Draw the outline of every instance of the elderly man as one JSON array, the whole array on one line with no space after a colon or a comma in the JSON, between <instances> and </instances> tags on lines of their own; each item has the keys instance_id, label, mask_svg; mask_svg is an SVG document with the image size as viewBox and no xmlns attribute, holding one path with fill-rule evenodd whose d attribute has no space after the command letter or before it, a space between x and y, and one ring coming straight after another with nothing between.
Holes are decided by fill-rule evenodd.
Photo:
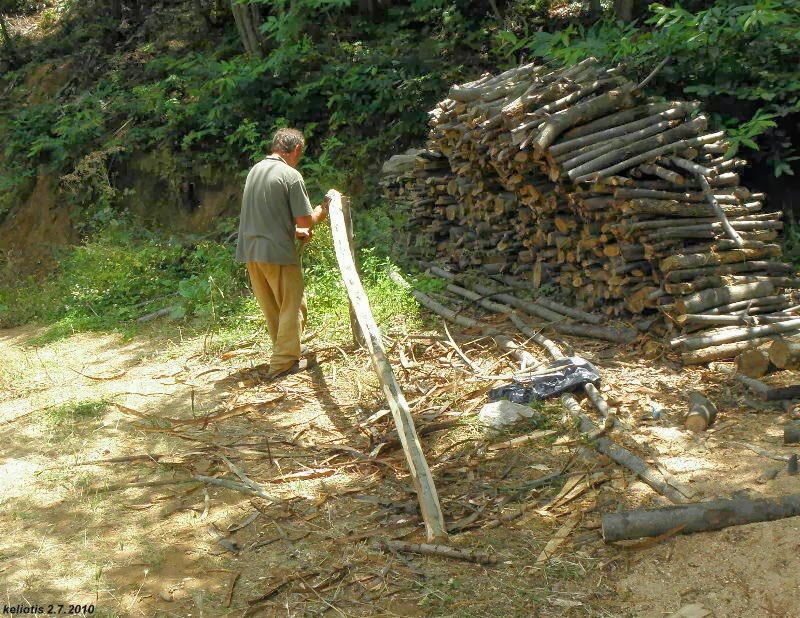
<instances>
[{"instance_id":1,"label":"elderly man","mask_svg":"<svg viewBox=\"0 0 800 618\"><path fill-rule=\"evenodd\" d=\"M327 202L312 209L302 175L295 169L303 154L305 141L301 132L294 129L280 129L275 133L272 143L272 153L253 167L247 177L243 196L236 255L237 260L246 264L253 291L265 317L273 348L267 378L272 379L305 367L305 360L301 360L301 336L306 317L306 306L298 246L310 240L313 228L327 217Z\"/></svg>"}]
</instances>

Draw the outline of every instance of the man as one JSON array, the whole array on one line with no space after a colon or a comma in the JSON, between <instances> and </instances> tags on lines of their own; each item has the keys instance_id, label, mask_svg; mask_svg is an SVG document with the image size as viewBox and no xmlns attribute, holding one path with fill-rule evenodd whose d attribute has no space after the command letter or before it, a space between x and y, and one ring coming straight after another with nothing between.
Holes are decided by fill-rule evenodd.
<instances>
[{"instance_id":1,"label":"man","mask_svg":"<svg viewBox=\"0 0 800 618\"><path fill-rule=\"evenodd\" d=\"M302 246L311 238L313 228L327 217L327 201L312 209L302 176L296 168L303 154L305 141L301 132L294 129L279 129L274 136L270 155L253 167L248 174L244 190L236 253L237 260L246 264L253 291L265 317L273 348L267 378L272 379L304 367L305 361L301 362L301 336L306 318L306 306L298 245Z\"/></svg>"}]
</instances>

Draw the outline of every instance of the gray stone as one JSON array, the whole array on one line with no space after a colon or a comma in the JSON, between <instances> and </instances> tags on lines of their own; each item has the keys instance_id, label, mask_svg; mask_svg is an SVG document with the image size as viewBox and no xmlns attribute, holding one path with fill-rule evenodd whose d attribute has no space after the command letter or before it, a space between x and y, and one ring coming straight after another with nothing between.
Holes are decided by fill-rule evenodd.
<instances>
[{"instance_id":1,"label":"gray stone","mask_svg":"<svg viewBox=\"0 0 800 618\"><path fill-rule=\"evenodd\" d=\"M495 402L488 403L483 406L478 415L479 419L482 423L498 429L506 427L524 418L532 418L536 412L528 406L514 403L504 400Z\"/></svg>"}]
</instances>

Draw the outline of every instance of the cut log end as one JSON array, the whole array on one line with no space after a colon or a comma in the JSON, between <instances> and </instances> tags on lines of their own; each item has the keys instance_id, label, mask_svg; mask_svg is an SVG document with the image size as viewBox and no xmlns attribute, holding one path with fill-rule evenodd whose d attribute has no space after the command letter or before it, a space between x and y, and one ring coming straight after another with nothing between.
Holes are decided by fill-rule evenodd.
<instances>
[{"instance_id":1,"label":"cut log end","mask_svg":"<svg viewBox=\"0 0 800 618\"><path fill-rule=\"evenodd\" d=\"M717 410L715 405L701 393L697 391L692 391L689 395L689 401L690 407L684 419L684 424L687 429L693 432L701 432L705 430L714 423L717 415Z\"/></svg>"}]
</instances>

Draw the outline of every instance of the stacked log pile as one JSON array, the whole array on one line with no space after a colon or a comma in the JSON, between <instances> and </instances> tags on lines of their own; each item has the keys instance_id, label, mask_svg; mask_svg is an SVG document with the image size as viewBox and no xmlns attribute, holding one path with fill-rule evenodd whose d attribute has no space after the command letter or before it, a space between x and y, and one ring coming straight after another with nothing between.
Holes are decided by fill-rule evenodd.
<instances>
[{"instance_id":1,"label":"stacked log pile","mask_svg":"<svg viewBox=\"0 0 800 618\"><path fill-rule=\"evenodd\" d=\"M694 101L655 101L644 96L643 86L625 79L617 69L604 69L593 57L572 66L554 69L532 63L454 87L430 114L427 149L416 156L413 169L386 181L387 194L406 207L417 257L444 261L456 272L479 266L524 277L536 288L548 275L581 310L601 309L610 315L658 309L689 330L708 327L707 316L770 314L775 321L791 317L783 312L796 304L790 290L799 287L791 266L774 260L782 254L776 240L782 227L781 213L764 211L764 196L742 187L736 170L746 163L729 155L724 133L709 130L709 120Z\"/></svg>"}]
</instances>

